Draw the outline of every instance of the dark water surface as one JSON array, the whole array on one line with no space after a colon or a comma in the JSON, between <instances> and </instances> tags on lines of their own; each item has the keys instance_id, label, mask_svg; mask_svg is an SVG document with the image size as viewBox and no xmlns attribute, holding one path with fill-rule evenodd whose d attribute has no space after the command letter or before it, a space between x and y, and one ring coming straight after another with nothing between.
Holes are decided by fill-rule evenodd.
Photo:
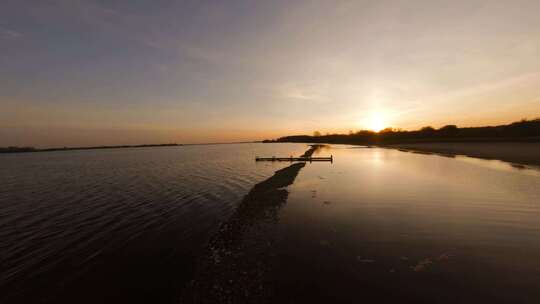
<instances>
[{"instance_id":1,"label":"dark water surface","mask_svg":"<svg viewBox=\"0 0 540 304\"><path fill-rule=\"evenodd\" d=\"M316 156L334 155L334 163L306 163L289 187L287 202L271 208L275 222L244 244L269 244L268 252L236 261L256 269L263 254L271 267L263 269L261 280L272 285L271 303L354 303L363 301L373 303L540 303L540 171L536 168L519 168L503 162L468 158L418 154L388 149L335 146L316 151ZM0 303L178 303L180 289L193 279L197 260L202 256L210 236L215 235L220 224L229 219L242 199L256 183L262 182L290 163L254 163L254 156L278 156L301 155L308 147L302 144L242 144L59 152L0 155ZM238 270L234 263L222 269ZM258 252L246 246L244 253Z\"/></svg>"},{"instance_id":2,"label":"dark water surface","mask_svg":"<svg viewBox=\"0 0 540 304\"><path fill-rule=\"evenodd\" d=\"M306 165L291 187L288 201L280 213L279 231L281 240L277 249L277 265L273 272L276 289L276 303L358 303L540 303L540 172L536 169L520 169L503 162L461 157L453 158L434 155L424 155L388 149L334 146L318 152L323 155L334 154L334 164L316 163Z\"/></svg>"},{"instance_id":3,"label":"dark water surface","mask_svg":"<svg viewBox=\"0 0 540 304\"><path fill-rule=\"evenodd\" d=\"M254 163L255 156L301 155L308 147L302 144L238 144L149 148L97 150L0 155L0 303L173 303L177 298L176 290L191 278L195 258L208 238L231 213L251 187L289 164L285 163Z\"/></svg>"}]
</instances>

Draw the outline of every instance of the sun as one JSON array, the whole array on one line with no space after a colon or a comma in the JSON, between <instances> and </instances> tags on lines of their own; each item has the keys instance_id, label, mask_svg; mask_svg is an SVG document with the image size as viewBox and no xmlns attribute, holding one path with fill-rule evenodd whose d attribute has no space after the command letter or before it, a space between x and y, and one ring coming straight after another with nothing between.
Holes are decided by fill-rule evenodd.
<instances>
[{"instance_id":1,"label":"sun","mask_svg":"<svg viewBox=\"0 0 540 304\"><path fill-rule=\"evenodd\" d=\"M368 124L368 128L374 132L378 132L382 130L386 127L386 122L383 114L379 112L373 112L370 117Z\"/></svg>"}]
</instances>

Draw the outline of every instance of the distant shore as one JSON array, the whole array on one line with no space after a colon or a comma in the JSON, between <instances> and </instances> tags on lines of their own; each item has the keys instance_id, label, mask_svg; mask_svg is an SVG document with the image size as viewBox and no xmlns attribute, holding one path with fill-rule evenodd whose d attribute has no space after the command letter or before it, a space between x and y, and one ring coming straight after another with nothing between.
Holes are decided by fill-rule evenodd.
<instances>
[{"instance_id":1,"label":"distant shore","mask_svg":"<svg viewBox=\"0 0 540 304\"><path fill-rule=\"evenodd\" d=\"M183 146L183 144L170 143L172 144L153 144L131 145L105 146L78 147L70 147L52 148L48 148L42 149L31 147L0 147L0 153L18 153L41 152L63 151L84 150L89 150L110 149L133 148L156 147L166 147Z\"/></svg>"},{"instance_id":2,"label":"distant shore","mask_svg":"<svg viewBox=\"0 0 540 304\"><path fill-rule=\"evenodd\" d=\"M83 150L90 150L111 149L134 148L161 147L168 147L189 146L212 145L235 144L258 143L262 141L244 141L240 142L223 142L201 143L195 143L179 144L175 143L165 144L152 144L130 145L103 146L77 147L67 147L45 148L23 147L14 146L8 147L0 147L0 154L15 153L42 152L64 151Z\"/></svg>"},{"instance_id":3,"label":"distant shore","mask_svg":"<svg viewBox=\"0 0 540 304\"><path fill-rule=\"evenodd\" d=\"M460 128L455 125L448 125L437 129L427 126L415 131L410 131L388 128L379 132L364 130L347 134L332 134L322 135L317 130L313 136L305 135L298 135L282 137L275 140L266 140L262 142L284 142L340 144L386 147L421 152L454 155L463 155L488 159L496 159L521 164L540 166L540 118L530 120L523 120L505 125Z\"/></svg>"},{"instance_id":4,"label":"distant shore","mask_svg":"<svg viewBox=\"0 0 540 304\"><path fill-rule=\"evenodd\" d=\"M432 153L450 155L462 155L486 159L496 159L518 164L531 165L540 166L540 142L434 142L432 143L417 143L399 144L381 145L381 147L392 148L409 151L425 152Z\"/></svg>"}]
</instances>

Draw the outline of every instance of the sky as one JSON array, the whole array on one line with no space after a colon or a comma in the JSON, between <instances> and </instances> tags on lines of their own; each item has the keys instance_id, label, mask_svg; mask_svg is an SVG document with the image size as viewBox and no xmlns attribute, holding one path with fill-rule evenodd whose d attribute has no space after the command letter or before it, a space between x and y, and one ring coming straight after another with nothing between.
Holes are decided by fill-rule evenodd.
<instances>
[{"instance_id":1,"label":"sky","mask_svg":"<svg viewBox=\"0 0 540 304\"><path fill-rule=\"evenodd\" d=\"M9 145L45 147L153 143L195 143L258 140L293 134L329 133L388 127L415 129L429 125L438 127L448 124L467 126L503 124L522 119L540 117L540 0L487 1L465 0L288 1L57 0L0 0L0 147Z\"/></svg>"}]
</instances>

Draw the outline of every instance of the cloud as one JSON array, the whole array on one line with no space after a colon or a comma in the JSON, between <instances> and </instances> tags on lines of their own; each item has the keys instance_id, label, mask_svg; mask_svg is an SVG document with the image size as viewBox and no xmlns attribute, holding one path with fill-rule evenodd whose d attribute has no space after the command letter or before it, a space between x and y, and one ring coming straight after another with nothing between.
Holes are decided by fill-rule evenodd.
<instances>
[{"instance_id":1,"label":"cloud","mask_svg":"<svg viewBox=\"0 0 540 304\"><path fill-rule=\"evenodd\" d=\"M130 40L148 48L197 61L213 64L220 64L229 58L225 58L226 54L213 47L209 47L193 41L193 37L184 36L185 32L184 25L181 21L175 20L169 12L162 12L162 17L158 17L152 14L147 14L121 9L112 8L105 4L93 1L74 0L54 2L57 4L57 10L50 12L53 17L57 15L58 11L62 12L62 17L69 20L76 18L104 34L125 40ZM175 6L168 8L173 11ZM182 19L181 15L176 19ZM163 27L165 23L169 27ZM216 11L211 13L215 15Z\"/></svg>"},{"instance_id":2,"label":"cloud","mask_svg":"<svg viewBox=\"0 0 540 304\"><path fill-rule=\"evenodd\" d=\"M536 72L531 73L527 73L495 81L482 83L478 85L443 93L439 95L430 97L431 100L454 100L459 99L466 100L467 97L477 97L479 96L497 93L499 94L505 91L508 92L513 92L522 87L530 85L531 87L540 82L540 73Z\"/></svg>"},{"instance_id":3,"label":"cloud","mask_svg":"<svg viewBox=\"0 0 540 304\"><path fill-rule=\"evenodd\" d=\"M308 101L311 100L320 100L322 97L319 95L304 91L300 89L293 89L284 93L284 96L289 99L304 100Z\"/></svg>"},{"instance_id":4,"label":"cloud","mask_svg":"<svg viewBox=\"0 0 540 304\"><path fill-rule=\"evenodd\" d=\"M278 88L278 93L279 97L288 99L293 100L302 101L306 101L323 102L328 100L328 86L324 84L320 83L313 83L311 84L292 84L284 85Z\"/></svg>"},{"instance_id":5,"label":"cloud","mask_svg":"<svg viewBox=\"0 0 540 304\"><path fill-rule=\"evenodd\" d=\"M0 27L0 37L10 39L16 39L22 37L22 33L18 32L14 30L2 27Z\"/></svg>"}]
</instances>

